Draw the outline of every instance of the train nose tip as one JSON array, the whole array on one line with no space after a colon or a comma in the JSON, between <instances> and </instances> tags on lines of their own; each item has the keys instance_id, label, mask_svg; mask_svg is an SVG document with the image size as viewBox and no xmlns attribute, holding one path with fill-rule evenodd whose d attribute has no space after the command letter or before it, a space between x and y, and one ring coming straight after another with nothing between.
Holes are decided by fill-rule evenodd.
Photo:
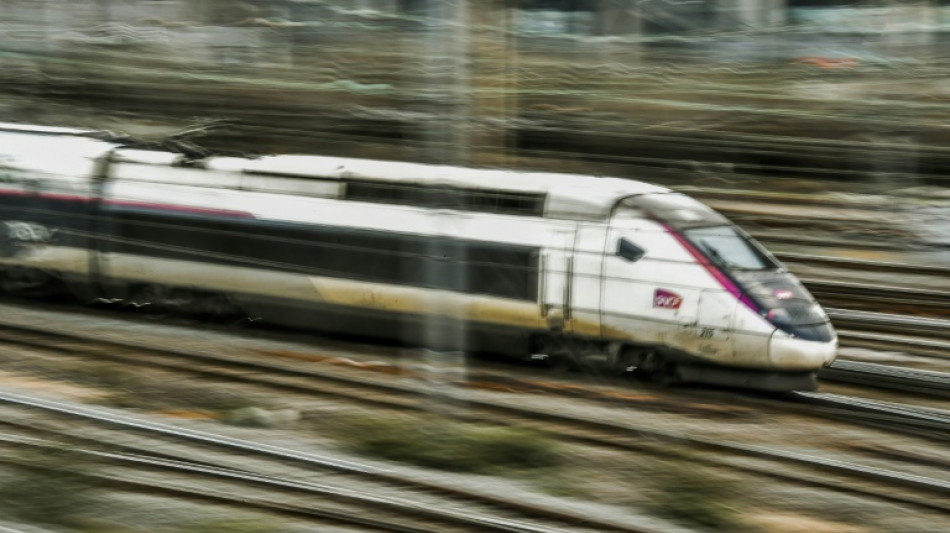
<instances>
[{"instance_id":1,"label":"train nose tip","mask_svg":"<svg viewBox=\"0 0 950 533\"><path fill-rule=\"evenodd\" d=\"M772 365L776 368L791 370L815 370L833 362L836 356L837 344L837 339L827 342L810 341L796 338L785 335L777 331L772 337L769 344L769 355Z\"/></svg>"}]
</instances>

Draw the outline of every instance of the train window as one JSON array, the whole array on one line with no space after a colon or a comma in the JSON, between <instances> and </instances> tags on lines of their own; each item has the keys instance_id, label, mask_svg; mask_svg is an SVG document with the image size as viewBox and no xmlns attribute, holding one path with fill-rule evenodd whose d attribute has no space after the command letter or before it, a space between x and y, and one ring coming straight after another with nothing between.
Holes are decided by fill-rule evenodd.
<instances>
[{"instance_id":1,"label":"train window","mask_svg":"<svg viewBox=\"0 0 950 533\"><path fill-rule=\"evenodd\" d=\"M753 241L740 233L733 226L719 226L690 229L685 231L685 236L698 246L706 256L716 264L724 268L739 270L770 270L780 268L779 264Z\"/></svg>"},{"instance_id":2,"label":"train window","mask_svg":"<svg viewBox=\"0 0 950 533\"><path fill-rule=\"evenodd\" d=\"M645 254L645 250L624 238L620 238L618 241L617 250L617 255L622 258L630 262L634 262L642 258Z\"/></svg>"},{"instance_id":3,"label":"train window","mask_svg":"<svg viewBox=\"0 0 950 533\"><path fill-rule=\"evenodd\" d=\"M528 216L542 216L545 199L545 195L534 193L523 193L514 191L480 190L425 186L421 185L350 180L346 182L345 196L347 200L417 206L424 207Z\"/></svg>"},{"instance_id":4,"label":"train window","mask_svg":"<svg viewBox=\"0 0 950 533\"><path fill-rule=\"evenodd\" d=\"M286 223L267 223L245 219L217 219L201 215L157 211L148 212L114 206L110 211L110 229L118 237L107 242L111 252L248 267L252 264L257 268L339 278L448 290L532 301L537 299L539 249L526 246L341 227Z\"/></svg>"}]
</instances>

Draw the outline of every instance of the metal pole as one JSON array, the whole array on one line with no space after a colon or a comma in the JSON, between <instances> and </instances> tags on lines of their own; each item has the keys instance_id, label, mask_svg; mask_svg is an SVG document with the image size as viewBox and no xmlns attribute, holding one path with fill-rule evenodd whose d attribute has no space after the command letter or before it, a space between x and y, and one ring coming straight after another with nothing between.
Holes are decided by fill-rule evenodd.
<instances>
[{"instance_id":1,"label":"metal pole","mask_svg":"<svg viewBox=\"0 0 950 533\"><path fill-rule=\"evenodd\" d=\"M424 277L428 295L422 334L423 351L417 359L417 373L432 410L451 414L457 395L457 384L465 378L466 319L464 315L467 257L465 246L457 237L465 215L450 209L431 210L429 234L433 236L425 250ZM425 44L428 108L431 118L425 126L423 147L427 161L438 164L463 165L468 162L469 150L470 79L468 66L469 43L468 0L429 0L427 8ZM437 191L428 191L437 207L443 201L453 196Z\"/></svg>"},{"instance_id":2,"label":"metal pole","mask_svg":"<svg viewBox=\"0 0 950 533\"><path fill-rule=\"evenodd\" d=\"M425 46L427 85L426 92L427 102L426 106L433 118L426 127L424 146L426 160L435 163L463 165L469 161L469 125L471 112L469 59L470 47L468 9L468 0L429 0L427 6Z\"/></svg>"}]
</instances>

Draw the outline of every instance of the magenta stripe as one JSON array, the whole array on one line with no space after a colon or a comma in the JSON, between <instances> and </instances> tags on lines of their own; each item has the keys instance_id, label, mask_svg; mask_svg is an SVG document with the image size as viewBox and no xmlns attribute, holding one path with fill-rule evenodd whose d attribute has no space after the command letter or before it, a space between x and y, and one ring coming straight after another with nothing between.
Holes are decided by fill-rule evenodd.
<instances>
[{"instance_id":1,"label":"magenta stripe","mask_svg":"<svg viewBox=\"0 0 950 533\"><path fill-rule=\"evenodd\" d=\"M104 203L111 206L116 206L164 211L172 211L181 213L198 214L203 214L236 218L255 218L252 213L244 211L231 210L212 208L188 206L150 202L127 200L108 200Z\"/></svg>"},{"instance_id":2,"label":"magenta stripe","mask_svg":"<svg viewBox=\"0 0 950 533\"><path fill-rule=\"evenodd\" d=\"M25 196L38 197L48 199L71 201L90 201L93 199L88 196L60 194L39 194L33 191L9 190L0 189L0 194L11 196Z\"/></svg>"},{"instance_id":3,"label":"magenta stripe","mask_svg":"<svg viewBox=\"0 0 950 533\"><path fill-rule=\"evenodd\" d=\"M750 298L727 276L690 242L683 236L667 224L661 223L665 230L675 238L699 264L703 266L710 275L724 288L746 306L758 314L761 308Z\"/></svg>"}]
</instances>

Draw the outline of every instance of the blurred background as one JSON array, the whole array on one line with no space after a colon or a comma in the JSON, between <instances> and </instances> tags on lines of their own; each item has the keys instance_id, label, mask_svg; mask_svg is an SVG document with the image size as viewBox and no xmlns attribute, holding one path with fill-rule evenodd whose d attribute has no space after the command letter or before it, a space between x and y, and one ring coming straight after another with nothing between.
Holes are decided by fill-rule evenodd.
<instances>
[{"instance_id":1,"label":"blurred background","mask_svg":"<svg viewBox=\"0 0 950 533\"><path fill-rule=\"evenodd\" d=\"M245 0L0 0L3 15L0 27L0 118L7 121L102 128L148 138L177 135L206 149L234 153L303 153L612 175L689 188L767 191L771 194L820 194L822 200L858 202L863 209L876 208L906 244L950 245L950 198L946 192L948 120L945 41L950 35L950 2L939 0Z\"/></svg>"},{"instance_id":2,"label":"blurred background","mask_svg":"<svg viewBox=\"0 0 950 533\"><path fill-rule=\"evenodd\" d=\"M491 0L467 1L385 0L0 0L3 15L0 27L0 117L7 121L102 128L143 136L191 132L196 143L211 150L248 153L306 153L473 165L552 169L633 177L668 185L687 184L790 191L886 194L910 205L917 236L946 245L947 205L948 120L945 41L950 35L950 3L943 0Z\"/></svg>"},{"instance_id":3,"label":"blurred background","mask_svg":"<svg viewBox=\"0 0 950 533\"><path fill-rule=\"evenodd\" d=\"M0 65L3 69L1 113L5 120L109 128L140 134L162 134L198 125L212 126L201 143L216 149L261 152L298 152L482 165L543 167L636 176L655 181L675 178L684 171L740 180L803 177L875 190L941 185L946 178L947 98L943 46L950 33L950 2L931 0L481 0L477 1L369 0L1 0Z\"/></svg>"},{"instance_id":4,"label":"blurred background","mask_svg":"<svg viewBox=\"0 0 950 533\"><path fill-rule=\"evenodd\" d=\"M950 95L944 42L950 38L950 2L941 0L205 0L0 0L0 93L0 121L104 129L153 140L173 138L196 150L239 154L300 153L628 177L680 189L717 208L777 252L797 252L916 264L950 264L950 194L946 187L950 165Z\"/></svg>"},{"instance_id":5,"label":"blurred background","mask_svg":"<svg viewBox=\"0 0 950 533\"><path fill-rule=\"evenodd\" d=\"M616 176L651 182L683 191L725 214L787 262L827 307L947 318L950 251L950 0L0 0L0 122L103 129L202 153L249 155L296 153ZM251 410L267 402L200 384L179 390L132 378L104 366L73 371L143 396L141 405L123 395L115 405L231 414L209 416L254 431L298 422L302 411L305 424L351 436L385 424L377 420L349 422L351 411L336 407L272 408L274 423ZM748 427L788 428L792 433L775 437L784 446L794 438L847 440L810 422L783 425L749 407L737 414L698 401L683 407L651 394L626 397L661 415L684 412L710 427L735 415L735 434L749 439ZM847 513L839 502L803 490L811 506L841 521L841 527L821 529L806 521L800 529L763 525L762 531L904 531L928 515ZM425 353L416 360L398 353L381 373L397 374L396 363L420 368L418 388L432 390L431 411L453 413L444 391L465 378L459 360ZM648 493L614 491L609 475L587 475L617 457L608 455L602 464L583 464L556 480L555 494L590 494L597 502L642 503ZM632 479L660 479L660 502L677 501L688 485L700 487L699 502L715 501L716 483L692 480L686 470L638 462L615 474ZM458 468L457 442L447 438L447 456L422 459ZM546 440L525 452L548 469ZM54 478L52 501L80 491ZM950 461L945 453L922 462L918 476ZM756 505L767 507L790 493L762 492ZM457 325L433 321L431 329L453 336ZM44 497L49 486L14 479L11 492L33 483ZM435 429L464 441L478 440L462 430ZM70 373L56 360L39 374ZM915 336L906 317L891 330ZM945 339L924 346L945 358ZM868 529L848 529L849 519L861 515ZM315 356L284 350L296 365ZM851 351L877 345L878 338L860 343L851 338ZM415 419L392 430L401 434L421 424ZM945 338L945 323L936 321L926 326ZM491 462L473 452L475 472ZM870 321L869 331L881 333L881 322ZM439 218L440 230L451 229L451 220ZM888 520L894 524L874 530L870 524ZM658 427L679 427L659 416ZM689 506L675 514L702 514ZM525 463L520 447L513 462Z\"/></svg>"}]
</instances>

